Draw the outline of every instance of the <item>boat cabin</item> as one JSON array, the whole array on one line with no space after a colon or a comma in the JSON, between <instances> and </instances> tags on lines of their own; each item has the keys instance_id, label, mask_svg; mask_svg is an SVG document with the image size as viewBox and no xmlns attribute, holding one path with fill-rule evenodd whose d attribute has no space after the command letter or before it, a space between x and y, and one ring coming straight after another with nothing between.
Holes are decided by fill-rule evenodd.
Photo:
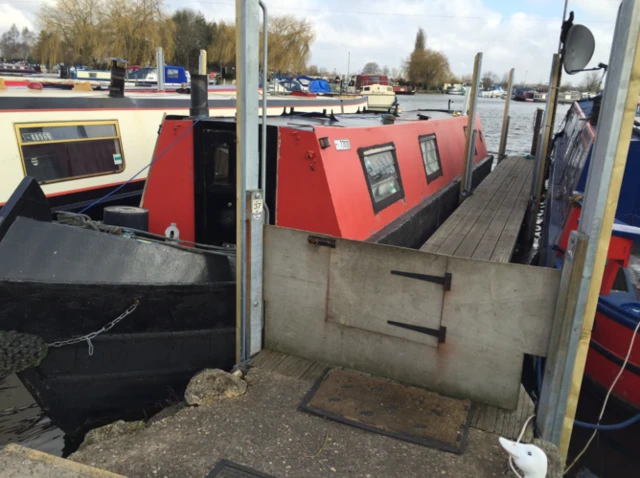
<instances>
[{"instance_id":1,"label":"boat cabin","mask_svg":"<svg viewBox=\"0 0 640 478\"><path fill-rule=\"evenodd\" d=\"M389 115L355 114L350 115L292 114L268 119L267 129L266 200L271 224L325 234L340 238L390 243L412 247L426 240L425 235L437 226L437 220L448 215L443 209L453 210L457 204L457 183L463 167L467 118L434 112L431 117L406 114L406 119ZM174 222L182 239L215 245L236 242L236 122L230 118L192 118L171 116L165 119L155 150L164 154L156 157L149 173L142 204L149 212L149 230L163 235ZM476 170L482 164L484 176L490 171L490 161L482 134L478 134L475 147Z\"/></svg>"}]
</instances>

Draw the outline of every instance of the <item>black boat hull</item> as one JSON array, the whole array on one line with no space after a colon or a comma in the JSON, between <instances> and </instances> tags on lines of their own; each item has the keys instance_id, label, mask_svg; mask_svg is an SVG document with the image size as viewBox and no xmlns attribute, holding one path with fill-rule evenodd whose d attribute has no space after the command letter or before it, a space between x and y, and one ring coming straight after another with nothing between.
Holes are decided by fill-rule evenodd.
<instances>
[{"instance_id":1,"label":"black boat hull","mask_svg":"<svg viewBox=\"0 0 640 478\"><path fill-rule=\"evenodd\" d=\"M81 434L89 428L131 411L154 410L180 398L189 379L203 368L231 369L235 361L235 258L232 251L213 253L50 222L50 207L35 181L26 178L0 213L0 329L39 336L49 345L47 356L35 367L20 372L18 376L54 424L70 435ZM75 343L62 345L55 342L79 338L99 331L91 340L82 339ZM10 349L2 364L12 361ZM129 308L130 313L113 324Z\"/></svg>"}]
</instances>

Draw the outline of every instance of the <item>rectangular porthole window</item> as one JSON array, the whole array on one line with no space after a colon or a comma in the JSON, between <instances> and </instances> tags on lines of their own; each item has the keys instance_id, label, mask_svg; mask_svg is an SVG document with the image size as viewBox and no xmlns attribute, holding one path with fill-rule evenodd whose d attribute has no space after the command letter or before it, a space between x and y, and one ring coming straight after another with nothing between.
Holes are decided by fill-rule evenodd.
<instances>
[{"instance_id":1,"label":"rectangular porthole window","mask_svg":"<svg viewBox=\"0 0 640 478\"><path fill-rule=\"evenodd\" d=\"M441 161L439 155L436 136L435 134L431 134L427 135L419 136L419 141L422 158L428 183L443 175Z\"/></svg>"},{"instance_id":2,"label":"rectangular porthole window","mask_svg":"<svg viewBox=\"0 0 640 478\"><path fill-rule=\"evenodd\" d=\"M24 167L25 175L33 177L41 184L100 175L117 173L124 170L125 165L119 129L117 121L100 121L98 122L74 122L19 124L15 126L16 132Z\"/></svg>"},{"instance_id":3,"label":"rectangular porthole window","mask_svg":"<svg viewBox=\"0 0 640 478\"><path fill-rule=\"evenodd\" d=\"M404 193L401 180L395 147L393 143L380 145L364 148L359 148L358 151L363 167L375 214L400 199L404 198Z\"/></svg>"}]
</instances>

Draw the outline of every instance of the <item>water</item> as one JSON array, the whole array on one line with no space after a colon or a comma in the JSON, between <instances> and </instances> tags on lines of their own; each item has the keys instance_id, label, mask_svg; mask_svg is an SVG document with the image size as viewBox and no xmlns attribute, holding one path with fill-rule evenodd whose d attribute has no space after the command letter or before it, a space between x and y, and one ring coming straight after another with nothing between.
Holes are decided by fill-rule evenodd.
<instances>
[{"instance_id":1,"label":"water","mask_svg":"<svg viewBox=\"0 0 640 478\"><path fill-rule=\"evenodd\" d=\"M545 103L536 103L511 101L509 114L511 118L506 150L507 154L525 154L530 152L533 135L533 122L536 109L545 107ZM488 150L493 153L498 151L501 132L505 101L497 98L478 98L477 110L481 120L483 135L486 139ZM422 108L429 109L447 109L449 100L452 100L451 108L455 110L462 110L464 103L464 97L436 94L419 94L408 96L401 95L397 96L402 111L413 110ZM556 119L556 131L560 126L561 122L569 108L569 105L558 105Z\"/></svg>"}]
</instances>

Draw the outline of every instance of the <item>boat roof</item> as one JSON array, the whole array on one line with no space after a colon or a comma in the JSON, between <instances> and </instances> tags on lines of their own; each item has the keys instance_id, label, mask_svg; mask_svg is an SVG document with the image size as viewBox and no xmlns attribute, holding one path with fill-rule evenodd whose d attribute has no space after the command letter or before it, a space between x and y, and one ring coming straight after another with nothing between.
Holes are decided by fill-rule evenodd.
<instances>
[{"instance_id":1,"label":"boat roof","mask_svg":"<svg viewBox=\"0 0 640 478\"><path fill-rule=\"evenodd\" d=\"M300 113L286 114L279 116L271 116L267 118L267 124L271 126L284 127L295 129L307 129L322 126L345 128L357 128L383 126L389 126L389 123L383 123L384 118L392 115L385 113L359 113L330 115L318 113ZM401 113L398 117L394 117L394 124L402 124L445 119L454 117L453 112L447 112L443 110L409 110ZM218 118L212 117L203 120L230 123L236 123L235 118L231 117Z\"/></svg>"}]
</instances>

